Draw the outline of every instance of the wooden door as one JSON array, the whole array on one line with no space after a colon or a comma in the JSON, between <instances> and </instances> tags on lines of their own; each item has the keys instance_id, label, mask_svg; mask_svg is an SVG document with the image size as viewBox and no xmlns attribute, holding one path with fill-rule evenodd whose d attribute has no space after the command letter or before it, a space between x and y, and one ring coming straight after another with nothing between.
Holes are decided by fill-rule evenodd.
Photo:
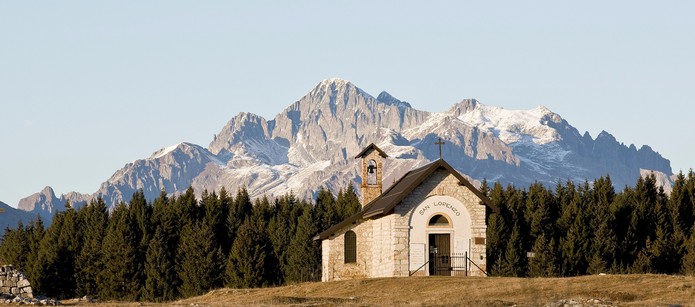
<instances>
[{"instance_id":1,"label":"wooden door","mask_svg":"<svg viewBox=\"0 0 695 307\"><path fill-rule=\"evenodd\" d=\"M451 275L450 250L450 234L429 234L429 246L430 260L429 271L430 275L438 275L449 276Z\"/></svg>"}]
</instances>

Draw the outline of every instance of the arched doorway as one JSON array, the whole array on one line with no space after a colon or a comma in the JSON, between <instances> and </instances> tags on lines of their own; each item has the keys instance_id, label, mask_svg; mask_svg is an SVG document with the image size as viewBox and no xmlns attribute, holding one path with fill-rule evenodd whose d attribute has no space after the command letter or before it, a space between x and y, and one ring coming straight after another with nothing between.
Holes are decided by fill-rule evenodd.
<instances>
[{"instance_id":1,"label":"arched doorway","mask_svg":"<svg viewBox=\"0 0 695 307\"><path fill-rule=\"evenodd\" d=\"M438 195L428 197L415 207L410 216L409 228L409 269L411 273L422 275L466 275L462 268L465 266L464 255L470 252L472 233L472 220L469 212L462 202L450 196Z\"/></svg>"}]
</instances>

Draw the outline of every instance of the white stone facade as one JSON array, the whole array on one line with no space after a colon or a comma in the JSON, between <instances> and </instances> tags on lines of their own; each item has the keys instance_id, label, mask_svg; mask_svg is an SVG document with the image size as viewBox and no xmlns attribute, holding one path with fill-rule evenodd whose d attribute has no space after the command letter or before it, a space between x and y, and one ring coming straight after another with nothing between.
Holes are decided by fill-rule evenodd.
<instances>
[{"instance_id":1,"label":"white stone facade","mask_svg":"<svg viewBox=\"0 0 695 307\"><path fill-rule=\"evenodd\" d=\"M416 270L428 261L430 256L428 234L449 234L452 253L466 254L480 269L469 264L466 276L480 276L485 274L479 269L486 270L486 248L485 244L486 232L485 213L486 207L478 196L468 187L460 183L459 179L444 168L439 168L406 196L390 213L373 218L361 219L334 232L322 242L322 281L372 277L409 276L412 272L416 275L429 275L427 267ZM353 263L344 263L344 234L350 230L357 234L357 261ZM431 217L442 214L449 222L448 226L428 226Z\"/></svg>"}]
</instances>

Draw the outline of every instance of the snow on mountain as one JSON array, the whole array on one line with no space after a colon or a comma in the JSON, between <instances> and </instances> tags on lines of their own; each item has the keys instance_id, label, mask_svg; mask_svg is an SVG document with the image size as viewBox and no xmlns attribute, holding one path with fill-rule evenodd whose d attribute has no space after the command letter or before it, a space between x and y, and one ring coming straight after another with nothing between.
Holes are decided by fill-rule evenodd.
<instances>
[{"instance_id":1,"label":"snow on mountain","mask_svg":"<svg viewBox=\"0 0 695 307\"><path fill-rule=\"evenodd\" d=\"M157 159L162 157L171 152L175 150L180 146L183 144L181 143L179 143L159 150L155 152L151 155L149 159Z\"/></svg>"},{"instance_id":2,"label":"snow on mountain","mask_svg":"<svg viewBox=\"0 0 695 307\"><path fill-rule=\"evenodd\" d=\"M384 91L375 98L347 80L332 78L320 82L305 95L270 120L254 114L242 112L233 117L215 136L207 148L189 143L180 143L155 151L151 156L127 164L101 185L99 190L89 195L72 192L58 197L48 188L21 201L19 207L26 211L51 213L63 209L66 201L83 203L99 196L111 205L121 201L128 201L135 191L142 189L147 199L154 199L162 189L172 194L181 193L191 185L198 193L225 188L231 192L245 185L253 197L264 195L276 196L291 192L302 198L312 197L321 186L335 192L351 184L357 188L360 182L358 166L353 156L372 142L390 154L384 165L384 187L388 186L405 172L439 158L439 147L434 144L441 137L446 143L442 148L442 155L452 166L475 181L485 179L525 186L537 181L553 186L558 180L590 180L609 174L617 187L632 185L647 169L662 174L662 184L669 185L670 162L647 146L637 149L634 145L626 146L605 131L594 139L587 133L583 135L559 115L542 106L529 110L511 110L485 105L473 99L464 99L445 112L435 113L415 109L409 104Z\"/></svg>"},{"instance_id":3,"label":"snow on mountain","mask_svg":"<svg viewBox=\"0 0 695 307\"><path fill-rule=\"evenodd\" d=\"M510 144L518 142L531 141L536 144L547 144L561 139L559 133L554 129L547 125L548 119L556 123L561 122L561 118L543 106L538 107L530 110L508 110L498 107L486 106L479 103L474 110L458 116L462 121L470 125L492 132L505 143Z\"/></svg>"},{"instance_id":4,"label":"snow on mountain","mask_svg":"<svg viewBox=\"0 0 695 307\"><path fill-rule=\"evenodd\" d=\"M564 165L568 156L572 151L562 145L563 138L556 128L547 124L552 123L558 125L563 123L563 119L544 106L539 106L530 110L510 110L476 103L473 107L458 116L460 120L471 126L477 127L493 134L506 144L513 148L518 161L524 164L536 173L552 176L552 170L561 167L567 167L570 165ZM568 179L582 180L581 177L572 176ZM582 170L582 168L575 168L575 170Z\"/></svg>"}]
</instances>

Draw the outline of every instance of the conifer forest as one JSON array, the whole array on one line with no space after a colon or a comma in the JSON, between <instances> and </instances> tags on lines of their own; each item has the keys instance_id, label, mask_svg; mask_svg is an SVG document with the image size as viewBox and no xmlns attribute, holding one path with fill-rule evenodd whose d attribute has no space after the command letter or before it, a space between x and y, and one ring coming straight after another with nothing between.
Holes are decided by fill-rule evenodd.
<instances>
[{"instance_id":1,"label":"conifer forest","mask_svg":"<svg viewBox=\"0 0 695 307\"><path fill-rule=\"evenodd\" d=\"M262 197L252 201L246 188L230 194L224 188L217 192L204 191L198 200L192 187L179 196L170 196L164 191L153 201L147 201L141 191L135 193L129 203L120 203L110 212L103 200L97 199L86 205L57 213L47 228L41 218L5 231L0 247L0 261L13 264L29 278L35 293L61 299L91 295L103 300L166 301L203 294L212 289L223 287L245 288L270 286L321 280L321 245L313 236L360 210L358 195L349 185L335 196L326 189L320 189L314 201L299 200L292 193L273 199ZM483 182L481 189L499 209L499 213L487 211L487 273L492 276L555 277L605 273L654 273L695 275L695 173L677 175L670 196L657 186L655 176L640 178L634 186L616 191L609 176L579 185L567 180L549 188L537 182L526 189Z\"/></svg>"}]
</instances>

